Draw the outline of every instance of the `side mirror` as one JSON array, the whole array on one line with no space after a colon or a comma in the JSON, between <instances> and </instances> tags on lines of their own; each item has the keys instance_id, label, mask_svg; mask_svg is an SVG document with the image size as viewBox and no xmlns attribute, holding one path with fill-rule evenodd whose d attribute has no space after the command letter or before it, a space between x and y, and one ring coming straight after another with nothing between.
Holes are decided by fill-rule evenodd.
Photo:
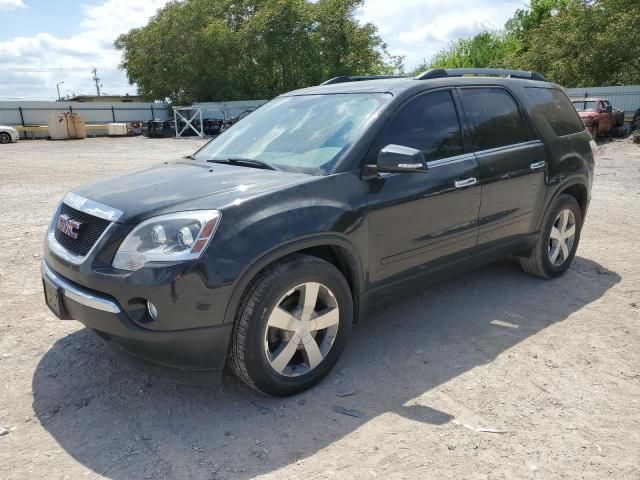
<instances>
[{"instance_id":1,"label":"side mirror","mask_svg":"<svg viewBox=\"0 0 640 480\"><path fill-rule=\"evenodd\" d=\"M612 107L611 105L607 105L605 108L605 112L608 113L612 113Z\"/></svg>"},{"instance_id":2,"label":"side mirror","mask_svg":"<svg viewBox=\"0 0 640 480\"><path fill-rule=\"evenodd\" d=\"M423 173L427 171L427 167L426 160L423 153L419 150L409 147L391 144L383 148L379 154L376 167L378 172L411 173Z\"/></svg>"}]
</instances>

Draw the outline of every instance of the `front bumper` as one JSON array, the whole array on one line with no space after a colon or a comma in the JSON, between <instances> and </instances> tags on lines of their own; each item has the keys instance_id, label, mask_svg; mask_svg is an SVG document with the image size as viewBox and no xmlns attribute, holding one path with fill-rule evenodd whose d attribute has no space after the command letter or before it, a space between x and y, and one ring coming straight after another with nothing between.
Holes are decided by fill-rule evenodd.
<instances>
[{"instance_id":1,"label":"front bumper","mask_svg":"<svg viewBox=\"0 0 640 480\"><path fill-rule=\"evenodd\" d=\"M220 383L232 328L232 324L226 323L205 327L166 331L147 329L134 322L116 299L106 294L88 289L64 277L54 270L43 259L42 264L42 277L59 292L61 318L78 320L94 332L116 353L152 374L158 374L183 383L215 384Z\"/></svg>"}]
</instances>

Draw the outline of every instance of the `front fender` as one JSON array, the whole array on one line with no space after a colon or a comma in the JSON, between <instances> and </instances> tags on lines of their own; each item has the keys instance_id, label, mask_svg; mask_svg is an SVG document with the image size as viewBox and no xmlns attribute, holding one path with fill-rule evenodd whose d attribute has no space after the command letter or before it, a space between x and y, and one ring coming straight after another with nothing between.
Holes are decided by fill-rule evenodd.
<instances>
[{"instance_id":1,"label":"front fender","mask_svg":"<svg viewBox=\"0 0 640 480\"><path fill-rule=\"evenodd\" d=\"M365 267L357 248L344 236L333 234L316 234L292 240L271 249L263 254L243 270L232 286L232 293L225 314L224 323L230 323L234 321L235 315L243 295L249 285L258 273L269 265L283 258L296 252L314 247L325 246L336 247L347 253L349 266L356 280L354 296L360 297L365 280Z\"/></svg>"},{"instance_id":2,"label":"front fender","mask_svg":"<svg viewBox=\"0 0 640 480\"><path fill-rule=\"evenodd\" d=\"M341 253L345 252L359 288L364 284L368 263L368 231L365 224L366 198L363 182L356 173L347 172L339 174L321 177L260 196L223 209L222 220L214 242L210 245L208 253L212 258L225 258L248 267L233 280L233 294L226 311L225 321L232 321L242 294L251 280L258 272L269 264L291 253L312 247L327 246L339 248Z\"/></svg>"}]
</instances>

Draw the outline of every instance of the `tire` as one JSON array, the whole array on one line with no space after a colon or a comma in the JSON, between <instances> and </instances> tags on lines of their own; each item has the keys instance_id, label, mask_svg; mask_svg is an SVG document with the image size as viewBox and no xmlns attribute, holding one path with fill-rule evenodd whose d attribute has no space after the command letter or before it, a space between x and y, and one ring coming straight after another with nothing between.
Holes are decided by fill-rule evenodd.
<instances>
[{"instance_id":1,"label":"tire","mask_svg":"<svg viewBox=\"0 0 640 480\"><path fill-rule=\"evenodd\" d=\"M7 144L11 143L11 137L8 133L4 132L0 132L0 144Z\"/></svg>"},{"instance_id":2,"label":"tire","mask_svg":"<svg viewBox=\"0 0 640 480\"><path fill-rule=\"evenodd\" d=\"M316 384L329 373L337 361L349 337L353 316L353 303L349 286L340 271L330 263L316 257L302 254L295 254L266 268L250 284L242 299L236 315L228 356L228 363L235 375L247 385L266 394L276 396L289 396L303 391ZM305 307L304 300L307 296L316 300ZM325 324L332 324L327 328L315 328ZM285 360L292 351L291 360ZM283 325L292 330L283 329Z\"/></svg>"},{"instance_id":3,"label":"tire","mask_svg":"<svg viewBox=\"0 0 640 480\"><path fill-rule=\"evenodd\" d=\"M574 197L562 193L555 201L546 212L542 230L533 249L527 257L520 257L520 265L526 273L539 277L547 279L558 277L568 269L574 258L579 242L582 225L582 213L579 205ZM567 226L563 232L562 223L564 219L564 212L567 212ZM574 237L564 237L571 233L571 223L573 223ZM563 241L566 249L560 247ZM564 238L559 242L558 237Z\"/></svg>"}]
</instances>

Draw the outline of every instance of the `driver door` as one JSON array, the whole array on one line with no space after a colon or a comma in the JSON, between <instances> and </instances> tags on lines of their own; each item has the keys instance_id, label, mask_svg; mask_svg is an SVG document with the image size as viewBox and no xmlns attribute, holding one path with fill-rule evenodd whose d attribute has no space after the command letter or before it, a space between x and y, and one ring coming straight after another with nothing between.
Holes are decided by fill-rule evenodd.
<instances>
[{"instance_id":1,"label":"driver door","mask_svg":"<svg viewBox=\"0 0 640 480\"><path fill-rule=\"evenodd\" d=\"M382 131L369 154L368 163L375 163L380 150L391 143L421 150L427 161L427 171L419 173L381 173L375 178L367 180L368 211L370 247L370 280L373 285L398 279L469 254L476 245L478 238L478 219L481 193L477 160L464 144L456 91L445 89L419 95L405 103L393 116Z\"/></svg>"}]
</instances>

